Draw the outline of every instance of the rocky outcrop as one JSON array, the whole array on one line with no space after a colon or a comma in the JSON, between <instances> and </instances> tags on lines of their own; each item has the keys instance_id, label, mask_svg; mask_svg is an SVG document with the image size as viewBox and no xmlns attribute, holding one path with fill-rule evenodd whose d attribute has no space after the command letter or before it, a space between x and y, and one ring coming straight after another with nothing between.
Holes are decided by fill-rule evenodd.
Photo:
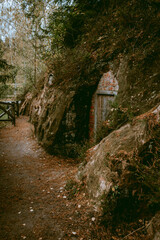
<instances>
[{"instance_id":1,"label":"rocky outcrop","mask_svg":"<svg viewBox=\"0 0 160 240\"><path fill-rule=\"evenodd\" d=\"M148 235L149 235L151 239L156 240L160 240L160 212L158 212L151 220L147 228Z\"/></svg>"},{"instance_id":2,"label":"rocky outcrop","mask_svg":"<svg viewBox=\"0 0 160 240\"><path fill-rule=\"evenodd\" d=\"M119 185L119 180L122 179L123 173L127 169L128 165L128 158L132 158L134 155L139 153L143 147L153 139L153 132L155 128L159 128L160 124L160 105L159 105L148 112L135 118L134 118L132 122L125 125L119 129L114 131L101 141L99 144L88 150L86 158L87 162L86 166L79 170L78 177L85 180L87 188L90 198L94 200L96 204L101 205L101 201L104 194L107 195L113 187L114 188ZM152 148L152 144L151 142L149 148Z\"/></svg>"},{"instance_id":3,"label":"rocky outcrop","mask_svg":"<svg viewBox=\"0 0 160 240\"><path fill-rule=\"evenodd\" d=\"M159 82L160 72L159 67L160 63L159 24L159 3L152 0L128 0L120 3L116 1L113 3L109 1L104 12L100 12L96 19L88 29L88 33L81 36L82 41L79 41L75 47L70 49L62 48L62 50L53 56L50 60L48 73L51 73L52 81L45 79L43 89L38 92L32 103L30 113L32 121L35 127L37 137L40 142L45 148L54 152L61 152L63 148L70 146L74 148L74 144L80 144L89 138L89 122L91 101L100 80L104 73L111 72L118 83L119 87L116 103L123 108L128 108L131 114L136 116L146 112L160 102L160 97L159 93L160 87ZM118 123L115 129L120 125Z\"/></svg>"},{"instance_id":4,"label":"rocky outcrop","mask_svg":"<svg viewBox=\"0 0 160 240\"><path fill-rule=\"evenodd\" d=\"M32 93L28 92L25 96L25 97L20 107L20 114L25 115L29 115L30 111L31 104L33 99L33 97Z\"/></svg>"},{"instance_id":5,"label":"rocky outcrop","mask_svg":"<svg viewBox=\"0 0 160 240\"><path fill-rule=\"evenodd\" d=\"M30 103L30 98L27 94L25 101L23 103L21 113L25 112L25 107L30 106L30 110L29 113L31 121L34 125L35 129L35 134L37 137L39 142L48 152L56 154L63 154L63 151L67 151L66 149L70 149L68 151L72 151L72 145L74 146L76 143L81 141L87 137L89 133L88 134L89 117L90 105L88 101L92 96L92 87L82 87L76 86L71 83L58 85L54 82L51 84L48 83L48 78L46 77L43 89L38 92L32 99L31 104Z\"/></svg>"},{"instance_id":6,"label":"rocky outcrop","mask_svg":"<svg viewBox=\"0 0 160 240\"><path fill-rule=\"evenodd\" d=\"M73 92L66 92L58 88L50 87L46 85L38 96L34 98L31 105L30 112L31 120L35 127L35 133L37 136L39 141L46 149L52 146L55 140L57 132L61 123L64 113L69 109L73 96Z\"/></svg>"},{"instance_id":7,"label":"rocky outcrop","mask_svg":"<svg viewBox=\"0 0 160 240\"><path fill-rule=\"evenodd\" d=\"M157 143L160 139L160 86L159 82L160 76L160 69L159 18L160 18L158 1L150 0L130 0L125 1L108 1L108 9L99 15L82 39L73 49L64 49L53 57L49 72L54 72L52 82L46 77L43 88L32 99L32 104L29 96L24 103L21 111L25 112L25 106L30 106L30 118L35 127L35 133L40 143L51 153L58 154L74 153L74 147L89 139L90 110L95 117L95 108L90 109L99 82L104 73L110 72L118 83L119 89L112 109L117 110L107 114L106 123L111 125L110 129L104 132L101 142L87 151L86 158L79 168L78 177L85 185L90 198L95 206L108 217L113 217L115 221L122 220L124 214L126 223L136 213L139 220L140 212L146 213L151 205L151 216L155 214L159 206L160 194L159 188L160 182L160 167L158 158L160 153ZM152 220L151 239L158 240L160 234L158 228L159 217ZM117 3L117 7L112 6L112 2Z\"/></svg>"}]
</instances>

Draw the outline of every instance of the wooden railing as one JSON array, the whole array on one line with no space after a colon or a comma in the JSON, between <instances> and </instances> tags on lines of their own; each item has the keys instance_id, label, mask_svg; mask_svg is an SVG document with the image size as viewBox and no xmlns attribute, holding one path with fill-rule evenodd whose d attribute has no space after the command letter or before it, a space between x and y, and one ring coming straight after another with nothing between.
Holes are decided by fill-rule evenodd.
<instances>
[{"instance_id":1,"label":"wooden railing","mask_svg":"<svg viewBox=\"0 0 160 240\"><path fill-rule=\"evenodd\" d=\"M14 126L15 126L16 120L16 116L19 116L19 102L17 101L0 101L0 111L1 109L0 117L0 121L11 121Z\"/></svg>"}]
</instances>

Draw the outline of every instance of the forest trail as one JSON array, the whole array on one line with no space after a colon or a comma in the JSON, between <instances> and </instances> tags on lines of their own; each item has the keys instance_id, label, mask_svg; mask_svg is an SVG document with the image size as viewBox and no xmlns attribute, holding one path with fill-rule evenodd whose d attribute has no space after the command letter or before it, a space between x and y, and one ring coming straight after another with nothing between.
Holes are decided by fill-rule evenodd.
<instances>
[{"instance_id":1,"label":"forest trail","mask_svg":"<svg viewBox=\"0 0 160 240\"><path fill-rule=\"evenodd\" d=\"M77 165L72 159L63 159L49 155L38 145L33 133L34 131L33 127L28 121L28 117L21 117L16 120L16 126L9 125L6 127L0 130L0 240L18 240L22 239L37 240L77 239L103 239L102 235L100 238L97 235L100 230L95 227L96 221L93 217L93 213L88 205L83 193L80 193L72 199L68 198L66 190L64 189L67 179L71 178L76 173Z\"/></svg>"}]
</instances>

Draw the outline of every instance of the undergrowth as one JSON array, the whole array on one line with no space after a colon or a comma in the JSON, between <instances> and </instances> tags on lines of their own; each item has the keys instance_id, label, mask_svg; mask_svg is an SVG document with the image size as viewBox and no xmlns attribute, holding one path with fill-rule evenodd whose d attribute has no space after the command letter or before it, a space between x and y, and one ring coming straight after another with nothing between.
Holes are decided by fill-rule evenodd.
<instances>
[{"instance_id":1,"label":"undergrowth","mask_svg":"<svg viewBox=\"0 0 160 240\"><path fill-rule=\"evenodd\" d=\"M129 105L129 107L124 108L121 106L119 106L117 101L115 101L112 105L111 111L107 118L107 120L102 123L98 128L96 134L96 143L99 143L102 139L108 135L113 131L120 128L122 126L128 122L131 122L135 115L135 114Z\"/></svg>"},{"instance_id":2,"label":"undergrowth","mask_svg":"<svg viewBox=\"0 0 160 240\"><path fill-rule=\"evenodd\" d=\"M74 198L79 191L80 191L81 187L78 183L78 182L75 181L71 179L69 179L66 184L65 186L65 190L66 190L68 195L68 199L70 199Z\"/></svg>"},{"instance_id":3,"label":"undergrowth","mask_svg":"<svg viewBox=\"0 0 160 240\"><path fill-rule=\"evenodd\" d=\"M79 160L81 162L85 161L86 155L87 150L94 146L95 144L95 142L93 141L87 140L82 143L80 144L74 144L74 149L76 156Z\"/></svg>"},{"instance_id":4,"label":"undergrowth","mask_svg":"<svg viewBox=\"0 0 160 240\"><path fill-rule=\"evenodd\" d=\"M160 210L160 132L159 127L154 130L154 134L151 140L138 152L132 155L132 157L125 155L110 157L111 165L112 170L118 172L119 176L119 181L116 185L112 187L108 195L107 196L103 195L102 202L103 211L102 220L103 224L107 226L107 222L110 220L115 227L123 222L131 222L138 220L139 218L144 219L151 218L156 212ZM126 162L126 166L125 170L119 171L119 166L122 160Z\"/></svg>"}]
</instances>

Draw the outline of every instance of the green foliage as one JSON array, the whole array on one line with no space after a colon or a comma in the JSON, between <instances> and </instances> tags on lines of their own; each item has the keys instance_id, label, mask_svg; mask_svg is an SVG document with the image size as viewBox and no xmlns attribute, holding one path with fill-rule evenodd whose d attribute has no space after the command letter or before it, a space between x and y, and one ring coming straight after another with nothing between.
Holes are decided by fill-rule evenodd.
<instances>
[{"instance_id":1,"label":"green foliage","mask_svg":"<svg viewBox=\"0 0 160 240\"><path fill-rule=\"evenodd\" d=\"M74 157L79 158L77 159L81 162L85 161L86 154L87 150L94 146L95 144L96 143L89 141L91 140L85 140L83 143L79 144L75 144L73 145Z\"/></svg>"},{"instance_id":2,"label":"green foliage","mask_svg":"<svg viewBox=\"0 0 160 240\"><path fill-rule=\"evenodd\" d=\"M51 14L50 16L50 20L48 28L50 33L52 36L52 48L55 49L63 48L63 46L66 46L71 48L75 47L77 41L79 36L82 34L82 28L84 24L84 15L75 7L71 5L67 6L63 6L59 7L57 11L53 12L52 16Z\"/></svg>"},{"instance_id":3,"label":"green foliage","mask_svg":"<svg viewBox=\"0 0 160 240\"><path fill-rule=\"evenodd\" d=\"M13 82L16 76L18 70L15 66L9 65L5 59L3 59L4 51L5 53L5 48L4 44L2 40L0 40L0 94L1 98L5 97L7 95L12 95L14 91L13 87L10 84L9 86L9 82Z\"/></svg>"},{"instance_id":4,"label":"green foliage","mask_svg":"<svg viewBox=\"0 0 160 240\"><path fill-rule=\"evenodd\" d=\"M5 60L1 58L0 61L0 69L3 69L7 68L8 65L6 60ZM1 55L1 57L2 57L2 56Z\"/></svg>"},{"instance_id":5,"label":"green foliage","mask_svg":"<svg viewBox=\"0 0 160 240\"><path fill-rule=\"evenodd\" d=\"M4 45L1 39L0 41L0 83L6 84L6 82L10 79L14 79L14 77L15 77L17 73L17 69L13 66L9 65L5 59L3 59L4 49Z\"/></svg>"},{"instance_id":6,"label":"green foliage","mask_svg":"<svg viewBox=\"0 0 160 240\"><path fill-rule=\"evenodd\" d=\"M65 189L68 193L68 199L73 199L71 198L75 197L75 195L79 192L80 188L78 183L75 181L71 179L69 179L66 184L65 187Z\"/></svg>"},{"instance_id":7,"label":"green foliage","mask_svg":"<svg viewBox=\"0 0 160 240\"><path fill-rule=\"evenodd\" d=\"M122 108L122 107L118 105L117 101L115 101L112 105L111 111L108 117L106 118L109 120L107 120L100 125L97 130L96 135L96 143L99 143L102 139L108 135L113 131L119 128L128 122L131 122L134 116L135 116L134 112L129 108L131 107L126 108Z\"/></svg>"},{"instance_id":8,"label":"green foliage","mask_svg":"<svg viewBox=\"0 0 160 240\"><path fill-rule=\"evenodd\" d=\"M0 94L1 98L4 98L8 95L14 95L14 89L12 85L8 84L6 84L0 83Z\"/></svg>"},{"instance_id":9,"label":"green foliage","mask_svg":"<svg viewBox=\"0 0 160 240\"><path fill-rule=\"evenodd\" d=\"M131 121L133 119L134 115L133 111L129 108L131 107L126 108L120 107L122 106L117 106L116 108L112 108L112 112L110 117L111 125L112 128L119 128L126 123Z\"/></svg>"},{"instance_id":10,"label":"green foliage","mask_svg":"<svg viewBox=\"0 0 160 240\"><path fill-rule=\"evenodd\" d=\"M40 17L39 12L42 9L44 5L44 1L42 0L30 1L32 0L23 0L21 6L22 4L22 9L24 10L26 17L31 18L33 22L34 23L37 19L38 18Z\"/></svg>"},{"instance_id":11,"label":"green foliage","mask_svg":"<svg viewBox=\"0 0 160 240\"><path fill-rule=\"evenodd\" d=\"M35 96L39 93L40 89L41 91L44 85L44 74L38 74L38 79L39 79L37 83L35 84L37 85L35 85L33 77L33 69L29 67L27 68L26 66L25 71L26 82L25 84L18 95L17 98L22 100L26 97L25 96L28 92L32 92L32 95Z\"/></svg>"},{"instance_id":12,"label":"green foliage","mask_svg":"<svg viewBox=\"0 0 160 240\"><path fill-rule=\"evenodd\" d=\"M79 43L81 39L83 34L86 33L88 24L94 17L97 17L97 15L104 4L104 1L96 1L98 0L92 1L82 1L84 2L77 0L71 2L69 1L56 1L60 4L57 7L56 11L52 11L54 12L50 15L49 25L48 26L48 30L52 37L52 47L54 50L59 49L65 47L73 48Z\"/></svg>"}]
</instances>

